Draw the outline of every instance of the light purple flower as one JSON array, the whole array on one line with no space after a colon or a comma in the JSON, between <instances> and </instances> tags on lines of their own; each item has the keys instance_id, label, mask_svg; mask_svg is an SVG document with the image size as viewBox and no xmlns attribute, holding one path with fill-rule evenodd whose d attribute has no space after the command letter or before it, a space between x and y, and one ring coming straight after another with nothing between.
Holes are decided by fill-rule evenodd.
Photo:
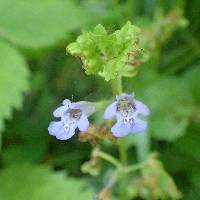
<instances>
[{"instance_id":1,"label":"light purple flower","mask_svg":"<svg viewBox=\"0 0 200 200\"><path fill-rule=\"evenodd\" d=\"M130 133L137 133L142 132L146 129L147 125L147 121L142 120L137 116L141 115L146 116L150 114L150 110L149 109L146 105L139 101L135 99L134 98L134 94L129 95L127 94L123 94L121 95L116 97L116 101L109 105L106 109L104 113L104 118L106 119L110 119L115 116L117 120L116 125L115 123L111 129L111 131L115 137L121 137L125 136Z\"/></svg>"},{"instance_id":2,"label":"light purple flower","mask_svg":"<svg viewBox=\"0 0 200 200\"><path fill-rule=\"evenodd\" d=\"M93 103L82 101L74 103L71 103L69 99L65 99L62 104L62 106L58 107L53 113L54 117L60 118L60 121L56 121L50 122L50 123L48 127L49 134L55 136L57 139L62 140L66 140L70 138L75 134L75 130L78 126L79 131L85 131L88 129L89 125L88 117L93 113L95 112L95 108Z\"/></svg>"}]
</instances>

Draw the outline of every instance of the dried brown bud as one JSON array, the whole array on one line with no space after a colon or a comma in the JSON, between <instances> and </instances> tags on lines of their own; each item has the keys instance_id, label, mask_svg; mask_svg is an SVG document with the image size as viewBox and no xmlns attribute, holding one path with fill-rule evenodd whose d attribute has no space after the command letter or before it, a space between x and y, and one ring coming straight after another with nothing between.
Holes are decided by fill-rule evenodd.
<instances>
[{"instance_id":1,"label":"dried brown bud","mask_svg":"<svg viewBox=\"0 0 200 200\"><path fill-rule=\"evenodd\" d=\"M85 132L80 132L79 135L79 140L82 142L89 142L93 145L95 145L100 141L107 139L113 141L111 142L116 142L116 138L111 134L110 129L111 125L107 123L100 125L93 125L89 127L89 129Z\"/></svg>"},{"instance_id":2,"label":"dried brown bud","mask_svg":"<svg viewBox=\"0 0 200 200\"><path fill-rule=\"evenodd\" d=\"M111 200L112 198L112 188L110 187L106 187L102 189L97 196L97 199L100 200Z\"/></svg>"}]
</instances>

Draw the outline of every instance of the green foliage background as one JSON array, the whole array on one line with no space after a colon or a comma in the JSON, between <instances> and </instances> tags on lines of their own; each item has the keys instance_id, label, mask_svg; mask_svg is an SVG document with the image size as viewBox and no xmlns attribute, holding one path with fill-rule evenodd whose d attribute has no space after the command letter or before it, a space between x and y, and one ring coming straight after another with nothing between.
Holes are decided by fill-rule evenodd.
<instances>
[{"instance_id":1,"label":"green foliage background","mask_svg":"<svg viewBox=\"0 0 200 200\"><path fill-rule=\"evenodd\" d=\"M128 20L140 27L141 31L140 37L143 47L150 52L149 60L139 68L137 76L124 79L124 87L127 93L134 91L138 99L143 100L151 109L152 113L149 119L149 132L151 139L152 151L158 151L165 168L174 179L183 195L182 199L191 200L200 199L200 144L200 22L200 1L196 0L163 1L145 0L109 0L105 1L97 0L9 0L0 0L0 7L0 142L1 146L0 169L0 200L40 200L55 199L62 200L91 199L102 187L106 178L106 174L95 179L81 173L80 166L89 159L92 147L88 144L78 142L77 135L68 141L59 141L48 135L47 127L52 118L52 111L63 99L68 98L75 101L82 100L98 101L110 98L111 93L108 82L103 81L102 77L86 76L82 67L80 61L65 53L65 49L68 44L74 41L81 34L81 30L91 30L98 24L102 24L110 33L122 27ZM135 136L128 136L127 146L130 162L135 162ZM116 155L117 151L116 146L105 143L104 146L106 150ZM93 121L103 122L102 118L96 116Z\"/></svg>"}]
</instances>

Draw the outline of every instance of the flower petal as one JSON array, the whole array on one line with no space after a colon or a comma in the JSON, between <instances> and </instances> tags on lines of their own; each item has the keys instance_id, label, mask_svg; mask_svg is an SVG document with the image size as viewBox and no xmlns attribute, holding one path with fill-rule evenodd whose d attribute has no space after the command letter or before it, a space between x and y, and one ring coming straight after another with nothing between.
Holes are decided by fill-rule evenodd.
<instances>
[{"instance_id":1,"label":"flower petal","mask_svg":"<svg viewBox=\"0 0 200 200\"><path fill-rule=\"evenodd\" d=\"M48 127L49 134L55 136L61 132L62 132L62 127L63 129L62 124L62 122L58 121L60 122L57 122L53 121L52 123L51 121Z\"/></svg>"},{"instance_id":2,"label":"flower petal","mask_svg":"<svg viewBox=\"0 0 200 200\"><path fill-rule=\"evenodd\" d=\"M58 108L54 110L53 115L56 117L61 117L68 108L67 106L62 106L58 107Z\"/></svg>"},{"instance_id":3,"label":"flower petal","mask_svg":"<svg viewBox=\"0 0 200 200\"><path fill-rule=\"evenodd\" d=\"M89 122L87 116L84 114L82 114L81 118L79 120L77 125L78 125L79 130L84 132L85 131L87 130L89 126Z\"/></svg>"},{"instance_id":4,"label":"flower petal","mask_svg":"<svg viewBox=\"0 0 200 200\"><path fill-rule=\"evenodd\" d=\"M104 113L104 118L106 119L110 119L116 115L117 103L116 101L114 102L107 107Z\"/></svg>"},{"instance_id":5,"label":"flower petal","mask_svg":"<svg viewBox=\"0 0 200 200\"><path fill-rule=\"evenodd\" d=\"M123 125L125 124L121 124L120 122L117 122L111 129L111 131L115 137L121 137L125 136L131 131L130 126L129 124Z\"/></svg>"},{"instance_id":6,"label":"flower petal","mask_svg":"<svg viewBox=\"0 0 200 200\"><path fill-rule=\"evenodd\" d=\"M90 102L85 101L81 101L79 102L73 103L71 104L71 108L78 109L79 109L87 116L89 116L95 112L96 112L95 104Z\"/></svg>"},{"instance_id":7,"label":"flower petal","mask_svg":"<svg viewBox=\"0 0 200 200\"><path fill-rule=\"evenodd\" d=\"M71 101L67 99L66 99L64 100L63 100L62 104L66 106L66 107L70 107L71 103Z\"/></svg>"},{"instance_id":8,"label":"flower petal","mask_svg":"<svg viewBox=\"0 0 200 200\"><path fill-rule=\"evenodd\" d=\"M146 116L150 114L150 110L149 109L146 105L141 102L137 100L134 100L135 106L136 106L136 110L138 113L143 115Z\"/></svg>"},{"instance_id":9,"label":"flower petal","mask_svg":"<svg viewBox=\"0 0 200 200\"><path fill-rule=\"evenodd\" d=\"M133 100L134 94L135 93L129 94L131 95L124 93L118 96L116 96L116 100L118 101L120 100L129 99L131 102Z\"/></svg>"},{"instance_id":10,"label":"flower petal","mask_svg":"<svg viewBox=\"0 0 200 200\"><path fill-rule=\"evenodd\" d=\"M57 139L62 140L66 140L70 138L75 134L75 130L77 126L78 125L74 126L76 125L71 125L69 129L70 130L66 132L63 127L64 133L62 131L61 134L56 136Z\"/></svg>"},{"instance_id":11,"label":"flower petal","mask_svg":"<svg viewBox=\"0 0 200 200\"><path fill-rule=\"evenodd\" d=\"M134 124L132 125L131 130L133 133L137 133L142 132L146 129L148 124L147 121L142 120L137 118L134 119Z\"/></svg>"},{"instance_id":12,"label":"flower petal","mask_svg":"<svg viewBox=\"0 0 200 200\"><path fill-rule=\"evenodd\" d=\"M52 122L49 125L48 130L50 135L56 136L57 139L62 140L66 140L72 137L75 133L75 128L78 126L70 126L69 131L65 131L64 126L63 128L63 124L60 120L60 122L54 122L56 121Z\"/></svg>"}]
</instances>

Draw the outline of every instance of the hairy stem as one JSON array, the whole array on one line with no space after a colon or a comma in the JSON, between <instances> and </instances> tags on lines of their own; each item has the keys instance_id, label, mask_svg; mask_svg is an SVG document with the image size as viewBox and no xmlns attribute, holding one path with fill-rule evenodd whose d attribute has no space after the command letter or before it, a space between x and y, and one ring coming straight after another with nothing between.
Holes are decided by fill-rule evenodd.
<instances>
[{"instance_id":1,"label":"hairy stem","mask_svg":"<svg viewBox=\"0 0 200 200\"><path fill-rule=\"evenodd\" d=\"M114 96L119 95L122 93L122 78L121 77L117 77L116 79L111 80L111 85L112 91Z\"/></svg>"},{"instance_id":2,"label":"hairy stem","mask_svg":"<svg viewBox=\"0 0 200 200\"><path fill-rule=\"evenodd\" d=\"M127 164L127 154L125 144L124 138L120 138L118 141L118 144L119 158L122 165L124 168ZM115 78L117 79L111 80L111 84L112 90L114 96L122 94L122 78L120 77ZM126 197L126 175L123 171L120 176L120 180L121 179L119 188L120 190L120 200L124 200L128 199Z\"/></svg>"},{"instance_id":3,"label":"hairy stem","mask_svg":"<svg viewBox=\"0 0 200 200\"><path fill-rule=\"evenodd\" d=\"M149 135L147 131L144 132L144 133L137 135L136 146L136 148L137 158L139 162L143 162L147 157L150 151L150 140Z\"/></svg>"},{"instance_id":4,"label":"hairy stem","mask_svg":"<svg viewBox=\"0 0 200 200\"><path fill-rule=\"evenodd\" d=\"M132 172L138 170L142 169L145 165L146 164L144 161L143 163L139 163L134 165L129 166L125 169L125 173L127 173L127 174Z\"/></svg>"},{"instance_id":5,"label":"hairy stem","mask_svg":"<svg viewBox=\"0 0 200 200\"><path fill-rule=\"evenodd\" d=\"M120 138L118 141L119 153L119 157L122 164L123 165L125 166L127 163L127 154L126 149L125 142L124 138Z\"/></svg>"},{"instance_id":6,"label":"hairy stem","mask_svg":"<svg viewBox=\"0 0 200 200\"><path fill-rule=\"evenodd\" d=\"M125 142L123 138L121 138L118 140L119 154L120 160L123 165L126 165L127 163L127 154L125 144ZM122 78L120 77L115 78L117 79L111 80L111 85L113 93L114 96L122 94Z\"/></svg>"},{"instance_id":7,"label":"hairy stem","mask_svg":"<svg viewBox=\"0 0 200 200\"><path fill-rule=\"evenodd\" d=\"M116 159L110 155L104 152L100 151L99 151L95 154L97 154L97 156L107 161L115 166L116 168L121 169L122 167L121 163Z\"/></svg>"}]
</instances>

